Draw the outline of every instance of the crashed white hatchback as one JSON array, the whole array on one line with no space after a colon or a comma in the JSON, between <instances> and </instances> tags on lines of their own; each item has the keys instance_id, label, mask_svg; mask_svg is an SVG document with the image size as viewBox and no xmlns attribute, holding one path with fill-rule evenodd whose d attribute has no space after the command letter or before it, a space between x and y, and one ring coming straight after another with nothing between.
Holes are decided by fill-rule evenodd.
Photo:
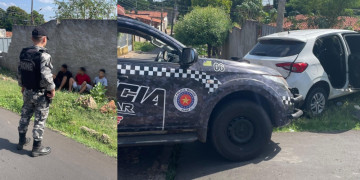
<instances>
[{"instance_id":1,"label":"crashed white hatchback","mask_svg":"<svg viewBox=\"0 0 360 180\"><path fill-rule=\"evenodd\" d=\"M319 29L315 30L303 30L284 32L274 34L260 38L258 44L243 58L253 64L257 64L270 67L279 71L286 80L291 88L296 88L299 94L306 98L303 106L310 116L322 114L325 109L328 100L355 92L360 86L360 34L354 31L329 29Z\"/></svg>"}]
</instances>

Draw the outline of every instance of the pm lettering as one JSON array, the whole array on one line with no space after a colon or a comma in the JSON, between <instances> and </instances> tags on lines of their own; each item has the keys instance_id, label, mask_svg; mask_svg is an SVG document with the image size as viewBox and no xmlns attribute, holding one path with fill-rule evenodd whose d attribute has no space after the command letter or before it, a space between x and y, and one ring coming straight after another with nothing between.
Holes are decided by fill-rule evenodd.
<instances>
[{"instance_id":1,"label":"pm lettering","mask_svg":"<svg viewBox=\"0 0 360 180\"><path fill-rule=\"evenodd\" d=\"M34 69L34 63L30 61L26 60L22 60L24 61L20 61L20 69L22 70L29 71L33 71Z\"/></svg>"}]
</instances>

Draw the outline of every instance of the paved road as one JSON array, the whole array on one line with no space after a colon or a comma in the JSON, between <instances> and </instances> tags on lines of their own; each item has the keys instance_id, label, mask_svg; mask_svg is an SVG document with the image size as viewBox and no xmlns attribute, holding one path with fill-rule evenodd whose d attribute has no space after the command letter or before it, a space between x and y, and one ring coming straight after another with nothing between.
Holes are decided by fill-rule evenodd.
<instances>
[{"instance_id":1,"label":"paved road","mask_svg":"<svg viewBox=\"0 0 360 180\"><path fill-rule=\"evenodd\" d=\"M118 166L119 180L164 180L166 177L166 173L168 166L170 156L174 146L143 146L141 147L136 147L118 148Z\"/></svg>"},{"instance_id":2,"label":"paved road","mask_svg":"<svg viewBox=\"0 0 360 180\"><path fill-rule=\"evenodd\" d=\"M360 131L350 131L336 134L302 133L274 133L270 146L266 149L265 153L253 161L236 163L227 161L218 156L210 145L198 143L187 144L183 146L176 179L180 180L193 179L220 179L233 180L244 179L248 180L257 179L284 179L289 180L318 179L322 180L339 179L360 179Z\"/></svg>"},{"instance_id":3,"label":"paved road","mask_svg":"<svg viewBox=\"0 0 360 180\"><path fill-rule=\"evenodd\" d=\"M23 151L16 150L16 144L18 141L17 125L18 125L19 116L6 110L0 109L0 180L7 180L23 179L30 180L43 180L47 179L56 180L110 180L117 179L117 163L115 158L108 157L101 153L88 148L83 145L63 136L56 132L46 129L45 132L44 145L48 145L52 148L52 152L50 155L41 157L33 158L29 156L31 149L31 145L26 146ZM28 137L31 137L32 124L29 127Z\"/></svg>"}]
</instances>

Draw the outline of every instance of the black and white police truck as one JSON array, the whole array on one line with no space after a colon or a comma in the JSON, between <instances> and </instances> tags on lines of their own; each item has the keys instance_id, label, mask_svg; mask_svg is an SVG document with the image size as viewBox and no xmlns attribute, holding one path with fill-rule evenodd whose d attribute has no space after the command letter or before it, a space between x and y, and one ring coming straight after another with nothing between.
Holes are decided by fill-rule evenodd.
<instances>
[{"instance_id":1,"label":"black and white police truck","mask_svg":"<svg viewBox=\"0 0 360 180\"><path fill-rule=\"evenodd\" d=\"M293 95L286 82L279 72L270 68L241 62L217 59L198 58L197 52L193 49L187 47L168 35L144 23L125 17L117 17L118 33L135 35L147 40L160 49L157 55L149 58L130 56L118 58L117 68L118 72L117 93L118 147L192 142L197 141L205 142L210 140L218 153L227 159L236 161L255 158L270 141L273 127L278 127L286 125L296 118L302 115L302 111L295 107L298 102L302 100L301 96Z\"/></svg>"}]
</instances>

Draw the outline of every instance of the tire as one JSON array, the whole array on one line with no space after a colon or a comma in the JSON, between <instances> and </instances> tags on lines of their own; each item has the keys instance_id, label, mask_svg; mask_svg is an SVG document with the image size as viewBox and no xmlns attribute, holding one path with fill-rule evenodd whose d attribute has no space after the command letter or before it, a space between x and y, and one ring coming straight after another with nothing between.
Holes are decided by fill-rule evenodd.
<instances>
[{"instance_id":1,"label":"tire","mask_svg":"<svg viewBox=\"0 0 360 180\"><path fill-rule=\"evenodd\" d=\"M261 153L263 149L270 142L272 131L272 124L265 110L260 106L250 101L239 100L228 103L221 109L217 112L216 116L212 120L210 137L214 147L220 155L229 160L234 161L241 161L253 159Z\"/></svg>"},{"instance_id":2,"label":"tire","mask_svg":"<svg viewBox=\"0 0 360 180\"><path fill-rule=\"evenodd\" d=\"M308 116L310 117L314 117L322 115L326 108L326 107L328 100L328 93L323 87L319 86L315 87L313 87L308 94L305 101L305 110Z\"/></svg>"}]
</instances>

